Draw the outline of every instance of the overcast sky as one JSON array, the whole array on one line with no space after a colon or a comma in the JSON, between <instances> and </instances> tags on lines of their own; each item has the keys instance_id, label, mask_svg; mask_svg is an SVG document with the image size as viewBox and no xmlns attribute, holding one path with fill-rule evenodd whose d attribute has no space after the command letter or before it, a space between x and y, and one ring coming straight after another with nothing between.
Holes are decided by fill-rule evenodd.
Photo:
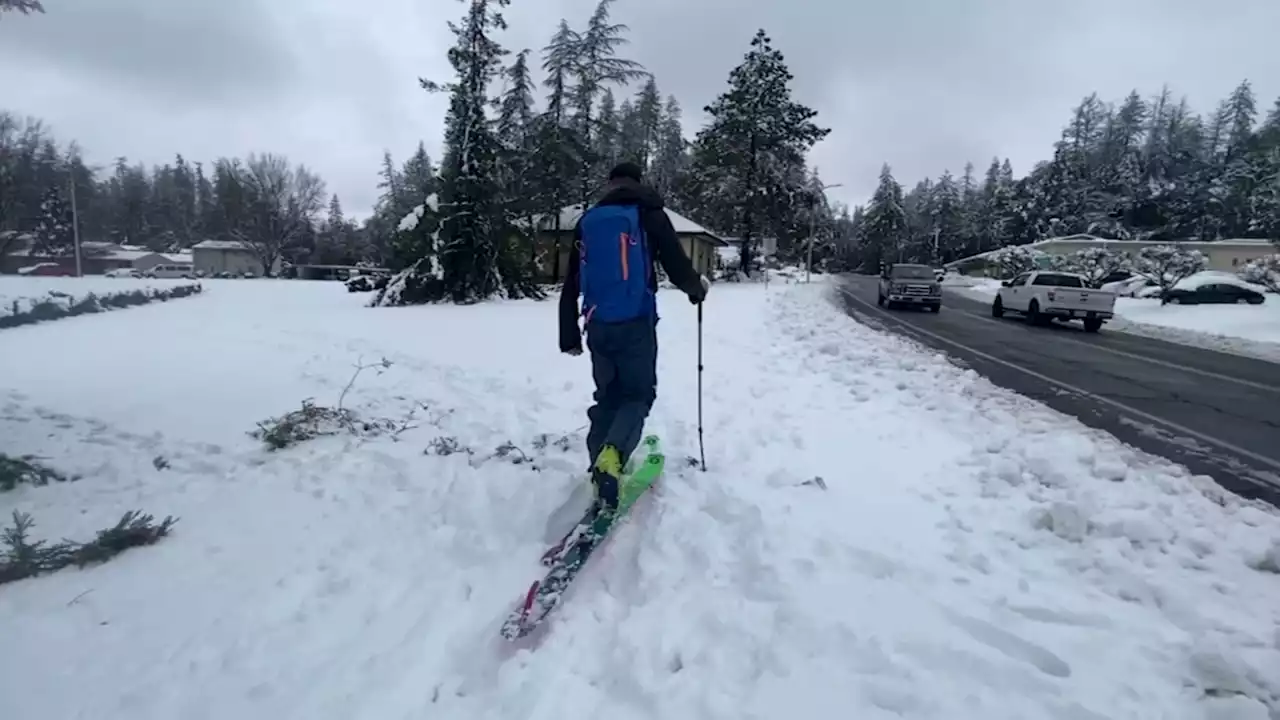
<instances>
[{"instance_id":1,"label":"overcast sky","mask_svg":"<svg viewBox=\"0 0 1280 720\"><path fill-rule=\"evenodd\" d=\"M695 0L617 0L614 19L631 25L629 56L653 71L664 94L674 94L686 109L686 134L692 138L702 120L701 109L725 87L728 71L740 61L756 28L766 27L795 74L794 97L819 111L819 121L833 131L811 156L837 201L864 203L885 161L905 186L973 160L980 174L994 154L1011 159L1018 176L1047 156L1073 105L1093 90L1114 101L1134 88L1151 95L1165 82L1206 111L1242 79L1252 80L1264 113L1280 94L1279 0ZM450 0L45 0L46 15L2 15L0 29L0 108L46 119L62 141L78 139L91 162L106 164L119 155L149 164L166 163L179 151L193 161L271 150L318 169L352 214L365 215L376 197L376 172L384 147L401 161L422 139L437 160L446 99L420 91L416 78L449 79L446 52L452 40L444 21L459 17L464 5ZM513 0L503 44L510 49L542 48L561 16L581 27L595 0Z\"/></svg>"}]
</instances>

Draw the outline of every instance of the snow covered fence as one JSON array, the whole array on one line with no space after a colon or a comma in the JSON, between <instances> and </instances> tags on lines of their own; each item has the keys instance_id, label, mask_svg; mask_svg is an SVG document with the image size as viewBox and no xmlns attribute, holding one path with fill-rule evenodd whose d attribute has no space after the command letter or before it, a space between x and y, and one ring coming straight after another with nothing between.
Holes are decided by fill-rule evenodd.
<instances>
[{"instance_id":1,"label":"snow covered fence","mask_svg":"<svg viewBox=\"0 0 1280 720\"><path fill-rule=\"evenodd\" d=\"M91 292L78 296L55 289L46 289L44 295L11 297L4 297L4 302L0 306L0 329L9 328L92 313L191 296L202 292L203 288L198 282L164 287L135 287L125 290L99 293Z\"/></svg>"}]
</instances>

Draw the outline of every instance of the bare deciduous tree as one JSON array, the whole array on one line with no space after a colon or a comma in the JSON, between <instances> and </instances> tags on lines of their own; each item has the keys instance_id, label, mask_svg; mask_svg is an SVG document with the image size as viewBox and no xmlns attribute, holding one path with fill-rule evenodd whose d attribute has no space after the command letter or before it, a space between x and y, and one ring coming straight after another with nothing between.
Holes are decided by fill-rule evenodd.
<instances>
[{"instance_id":1,"label":"bare deciduous tree","mask_svg":"<svg viewBox=\"0 0 1280 720\"><path fill-rule=\"evenodd\" d=\"M274 272L285 251L297 245L307 230L314 227L314 222L324 206L326 191L324 182L303 165L291 166L286 157L268 153L260 155L250 155L243 167L238 168L237 179L244 193L246 211L241 226L231 230L232 235L246 244L262 264L264 274Z\"/></svg>"}]
</instances>

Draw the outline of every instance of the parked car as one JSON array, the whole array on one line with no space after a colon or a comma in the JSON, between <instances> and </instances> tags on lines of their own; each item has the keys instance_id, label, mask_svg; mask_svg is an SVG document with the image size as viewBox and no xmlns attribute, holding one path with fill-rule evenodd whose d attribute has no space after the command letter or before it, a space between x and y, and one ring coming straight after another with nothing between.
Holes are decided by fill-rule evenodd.
<instances>
[{"instance_id":1,"label":"parked car","mask_svg":"<svg viewBox=\"0 0 1280 720\"><path fill-rule=\"evenodd\" d=\"M940 282L935 277L933 268L927 265L898 263L883 267L878 288L878 304L893 309L900 305L910 305L924 307L936 313L940 311L942 295Z\"/></svg>"},{"instance_id":2,"label":"parked car","mask_svg":"<svg viewBox=\"0 0 1280 720\"><path fill-rule=\"evenodd\" d=\"M1001 318L1008 312L1024 314L1029 324L1042 325L1054 320L1081 319L1087 332L1097 332L1106 321L1114 317L1115 292L1088 288L1085 276L1072 273L1053 271L1034 271L1021 274L1003 283L992 303L992 317Z\"/></svg>"},{"instance_id":3,"label":"parked car","mask_svg":"<svg viewBox=\"0 0 1280 720\"><path fill-rule=\"evenodd\" d=\"M1099 289L1108 284L1116 283L1124 281L1131 280L1138 275L1130 270L1114 270L1104 276L1098 281Z\"/></svg>"},{"instance_id":4,"label":"parked car","mask_svg":"<svg viewBox=\"0 0 1280 720\"><path fill-rule=\"evenodd\" d=\"M170 279L190 279L194 277L194 267L190 264L159 264L151 268L144 273L145 277L149 278Z\"/></svg>"},{"instance_id":5,"label":"parked car","mask_svg":"<svg viewBox=\"0 0 1280 720\"><path fill-rule=\"evenodd\" d=\"M1115 293L1119 297L1135 297L1146 288L1157 287L1155 283L1147 277L1140 275L1130 274L1126 277L1101 283L1099 289Z\"/></svg>"},{"instance_id":6,"label":"parked car","mask_svg":"<svg viewBox=\"0 0 1280 720\"><path fill-rule=\"evenodd\" d=\"M1164 293L1165 299L1174 304L1230 304L1247 303L1253 305L1259 305L1265 302L1265 294L1237 284L1226 282L1214 283L1210 282L1189 287L1178 287L1172 288Z\"/></svg>"},{"instance_id":7,"label":"parked car","mask_svg":"<svg viewBox=\"0 0 1280 720\"><path fill-rule=\"evenodd\" d=\"M109 278L137 278L141 277L141 273L137 270L133 268L118 268L106 272L104 275Z\"/></svg>"},{"instance_id":8,"label":"parked car","mask_svg":"<svg viewBox=\"0 0 1280 720\"><path fill-rule=\"evenodd\" d=\"M44 262L29 266L19 268L18 274L29 276L56 277L66 277L75 275L74 271L56 263Z\"/></svg>"}]
</instances>

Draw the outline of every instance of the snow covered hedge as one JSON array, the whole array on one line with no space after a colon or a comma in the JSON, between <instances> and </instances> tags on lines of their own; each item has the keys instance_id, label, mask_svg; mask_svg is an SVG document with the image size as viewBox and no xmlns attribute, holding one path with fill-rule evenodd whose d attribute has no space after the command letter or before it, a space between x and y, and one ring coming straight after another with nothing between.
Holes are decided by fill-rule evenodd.
<instances>
[{"instance_id":1,"label":"snow covered hedge","mask_svg":"<svg viewBox=\"0 0 1280 720\"><path fill-rule=\"evenodd\" d=\"M1251 261L1244 266L1238 274L1244 281L1266 287L1272 292L1280 293L1280 253Z\"/></svg>"},{"instance_id":2,"label":"snow covered hedge","mask_svg":"<svg viewBox=\"0 0 1280 720\"><path fill-rule=\"evenodd\" d=\"M0 329L8 328L128 307L190 296L202 292L202 286L198 283L161 288L147 287L108 293L97 294L91 292L79 297L54 290L42 297L14 299L7 307L0 307Z\"/></svg>"}]
</instances>

